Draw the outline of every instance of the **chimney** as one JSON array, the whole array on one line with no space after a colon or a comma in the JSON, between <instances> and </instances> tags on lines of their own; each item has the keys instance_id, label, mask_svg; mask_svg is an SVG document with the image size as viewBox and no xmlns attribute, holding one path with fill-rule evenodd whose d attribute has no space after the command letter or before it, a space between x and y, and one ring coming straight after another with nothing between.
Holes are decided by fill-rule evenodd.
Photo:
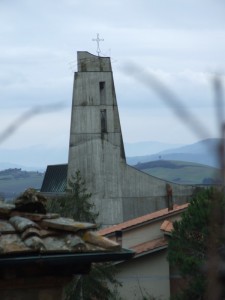
<instances>
[{"instance_id":1,"label":"chimney","mask_svg":"<svg viewBox=\"0 0 225 300\"><path fill-rule=\"evenodd\" d=\"M166 186L167 199L167 203L168 211L174 210L173 209L173 193L171 185L167 183Z\"/></svg>"}]
</instances>

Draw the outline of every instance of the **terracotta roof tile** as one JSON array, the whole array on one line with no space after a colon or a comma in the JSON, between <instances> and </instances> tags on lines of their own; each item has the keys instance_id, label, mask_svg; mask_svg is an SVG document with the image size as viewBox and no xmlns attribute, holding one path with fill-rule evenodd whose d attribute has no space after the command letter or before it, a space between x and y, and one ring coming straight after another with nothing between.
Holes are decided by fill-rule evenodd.
<instances>
[{"instance_id":1,"label":"terracotta roof tile","mask_svg":"<svg viewBox=\"0 0 225 300\"><path fill-rule=\"evenodd\" d=\"M9 205L4 203L0 203L0 257L5 255L12 254L20 255L32 252L44 254L57 253L102 252L109 252L122 250L119 244L104 237L94 230L96 229L96 224L81 222L77 222L72 219L67 218L63 218L56 214L52 214L38 213L39 210L44 212L44 200L42 195L40 200L38 195L34 190L30 189L24 193L25 197L23 203L23 194L19 199L19 206L17 201L16 205ZM36 213L32 213L32 207Z\"/></svg>"},{"instance_id":2,"label":"terracotta roof tile","mask_svg":"<svg viewBox=\"0 0 225 300\"><path fill-rule=\"evenodd\" d=\"M168 241L163 237L164 238L160 238L143 243L142 243L131 248L131 249L135 251L136 254L134 255L144 254L142 253L148 252L159 249L168 245Z\"/></svg>"},{"instance_id":3,"label":"terracotta roof tile","mask_svg":"<svg viewBox=\"0 0 225 300\"><path fill-rule=\"evenodd\" d=\"M160 228L162 231L166 232L171 233L173 229L173 223L171 221L167 220L165 220L162 224Z\"/></svg>"},{"instance_id":4,"label":"terracotta roof tile","mask_svg":"<svg viewBox=\"0 0 225 300\"><path fill-rule=\"evenodd\" d=\"M102 235L107 235L112 233L116 231L125 230L126 230L135 226L149 222L158 219L156 218L166 217L172 215L177 212L177 213L182 211L186 209L188 207L188 203L185 204L177 206L179 205L175 205L173 209L173 210L168 211L168 208L163 209L149 214L144 215L140 217L129 220L120 224L105 228L100 230L99 233Z\"/></svg>"}]
</instances>

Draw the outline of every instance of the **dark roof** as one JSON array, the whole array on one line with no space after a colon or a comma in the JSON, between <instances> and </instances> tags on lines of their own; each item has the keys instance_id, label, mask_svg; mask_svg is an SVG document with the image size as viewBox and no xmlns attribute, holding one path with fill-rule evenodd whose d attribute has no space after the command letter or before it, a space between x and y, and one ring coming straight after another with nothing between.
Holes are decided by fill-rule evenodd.
<instances>
[{"instance_id":1,"label":"dark roof","mask_svg":"<svg viewBox=\"0 0 225 300\"><path fill-rule=\"evenodd\" d=\"M47 166L46 172L44 178L41 189L42 194L43 193L61 193L65 192L67 183L67 174L68 164L61 164L59 165L51 165Z\"/></svg>"}]
</instances>

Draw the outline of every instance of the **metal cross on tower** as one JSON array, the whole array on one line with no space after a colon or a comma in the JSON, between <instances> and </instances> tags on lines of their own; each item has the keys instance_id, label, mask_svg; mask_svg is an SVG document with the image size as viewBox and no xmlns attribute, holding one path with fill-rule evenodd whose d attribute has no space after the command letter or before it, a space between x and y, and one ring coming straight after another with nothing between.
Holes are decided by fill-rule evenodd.
<instances>
[{"instance_id":1,"label":"metal cross on tower","mask_svg":"<svg viewBox=\"0 0 225 300\"><path fill-rule=\"evenodd\" d=\"M99 36L98 32L97 34L97 38L96 39L92 39L92 40L97 42L97 52L99 57L100 51L101 53L100 46L99 45L100 41L104 41L104 39L100 39Z\"/></svg>"}]
</instances>

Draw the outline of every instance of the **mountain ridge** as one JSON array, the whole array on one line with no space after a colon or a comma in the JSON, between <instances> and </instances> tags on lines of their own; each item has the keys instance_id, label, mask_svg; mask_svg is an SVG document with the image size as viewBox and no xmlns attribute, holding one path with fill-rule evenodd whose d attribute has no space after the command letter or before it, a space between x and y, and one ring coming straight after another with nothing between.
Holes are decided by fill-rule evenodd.
<instances>
[{"instance_id":1,"label":"mountain ridge","mask_svg":"<svg viewBox=\"0 0 225 300\"><path fill-rule=\"evenodd\" d=\"M125 143L127 163L131 165L134 165L140 162L146 162L160 159L193 162L208 165L213 167L217 167L219 166L216 153L217 153L216 149L218 146L219 139L214 138L212 139L207 139L176 148L177 144L169 144L161 142L148 141L133 143ZM68 148L65 146L48 148L41 145L27 147L16 149L0 149L0 170L11 168L20 168L29 171L45 171L48 164L49 165L67 163L68 159ZM131 156L128 153L135 153L131 151L136 151L137 155ZM140 153L144 153L149 152L147 155L139 155ZM158 152L152 153L155 149L160 149ZM129 146L131 146L130 151ZM149 149L150 146L151 152Z\"/></svg>"},{"instance_id":2,"label":"mountain ridge","mask_svg":"<svg viewBox=\"0 0 225 300\"><path fill-rule=\"evenodd\" d=\"M219 167L218 157L217 156L218 152L217 151L220 139L216 138L206 139L195 143L180 147L180 148L169 149L150 155L141 156L127 157L127 163L131 165L135 165L141 163L163 159L164 160L168 160L183 161L197 163L210 166L217 168Z\"/></svg>"}]
</instances>

